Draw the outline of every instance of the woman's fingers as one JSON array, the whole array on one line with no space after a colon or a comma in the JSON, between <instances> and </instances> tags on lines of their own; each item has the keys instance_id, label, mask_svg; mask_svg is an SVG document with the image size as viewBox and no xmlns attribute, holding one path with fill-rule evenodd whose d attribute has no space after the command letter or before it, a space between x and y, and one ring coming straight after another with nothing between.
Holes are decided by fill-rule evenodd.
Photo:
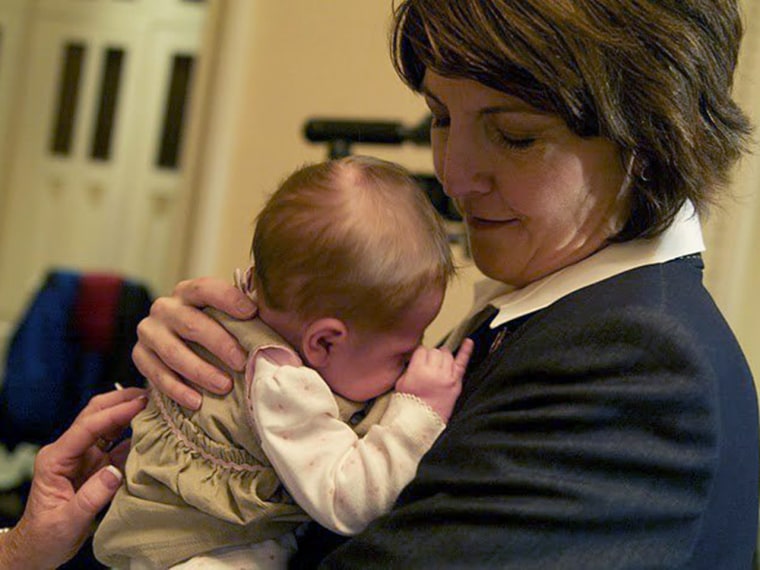
<instances>
[{"instance_id":1,"label":"woman's fingers","mask_svg":"<svg viewBox=\"0 0 760 570\"><path fill-rule=\"evenodd\" d=\"M204 277L181 282L175 288L171 297L161 297L153 303L149 316L138 325L138 341L133 350L133 359L139 371L160 391L184 407L197 410L201 403L201 395L195 386L219 394L225 394L231 389L232 383L228 375L199 356L187 345L188 341L196 343L218 358L231 370L243 370L248 356L233 336L201 309L205 307L212 307L240 319L253 317L257 310L256 304L244 293L227 282L216 278Z\"/></svg>"},{"instance_id":2,"label":"woman's fingers","mask_svg":"<svg viewBox=\"0 0 760 570\"><path fill-rule=\"evenodd\" d=\"M123 472L130 449L131 445L131 439L126 439L118 444L108 453L111 464Z\"/></svg>"},{"instance_id":3,"label":"woman's fingers","mask_svg":"<svg viewBox=\"0 0 760 570\"><path fill-rule=\"evenodd\" d=\"M168 365L187 379L194 380L190 375L193 371L175 368L175 364L181 364L187 353L193 353L185 346L184 341L192 341L204 347L234 370L241 370L245 364L245 353L233 337L216 321L196 307L182 302L179 297L158 298L151 307L150 316L142 321L138 327L138 339L159 355ZM175 357L175 362L169 361L164 357Z\"/></svg>"},{"instance_id":4,"label":"woman's fingers","mask_svg":"<svg viewBox=\"0 0 760 570\"><path fill-rule=\"evenodd\" d=\"M246 355L235 339L215 321L198 309L177 304L175 299L163 303L155 302L149 317L140 322L138 329L138 342L133 351L133 359L139 371L163 392L183 405L194 391L184 385L183 379L213 392L222 394L227 392L231 386L231 380L223 372L201 358L186 344L185 340L193 341L201 345L219 358L232 369L239 370L245 366Z\"/></svg>"},{"instance_id":5,"label":"woman's fingers","mask_svg":"<svg viewBox=\"0 0 760 570\"><path fill-rule=\"evenodd\" d=\"M89 478L78 490L73 501L69 502L65 507L70 521L79 521L83 524L82 533L84 530L84 525L109 503L118 489L122 479L122 473L115 467L110 465L101 469Z\"/></svg>"},{"instance_id":6,"label":"woman's fingers","mask_svg":"<svg viewBox=\"0 0 760 570\"><path fill-rule=\"evenodd\" d=\"M85 417L104 410L110 409L120 404L138 399L147 395L147 390L143 388L133 387L129 387L121 389L115 389L92 397L84 408L77 417Z\"/></svg>"},{"instance_id":7,"label":"woman's fingers","mask_svg":"<svg viewBox=\"0 0 760 570\"><path fill-rule=\"evenodd\" d=\"M123 390L116 390L93 398L70 426L53 445L47 446L40 451L45 461L65 463L69 459L84 455L89 449L96 445L101 438L112 439L118 436L123 430L127 428L131 420L138 412L144 408L147 401L144 390L136 388L130 388Z\"/></svg>"},{"instance_id":8,"label":"woman's fingers","mask_svg":"<svg viewBox=\"0 0 760 570\"><path fill-rule=\"evenodd\" d=\"M257 311L257 306L247 295L224 280L211 277L201 277L177 283L172 296L179 298L186 304L198 307L210 306L239 319L253 318Z\"/></svg>"},{"instance_id":9,"label":"woman's fingers","mask_svg":"<svg viewBox=\"0 0 760 570\"><path fill-rule=\"evenodd\" d=\"M122 475L113 467L102 467L109 458L98 444L100 440L120 434L139 411L143 409L147 401L145 389L128 388L110 392L93 397L67 430L54 442L45 446L39 451L35 460L34 476L24 512L14 531L24 539L17 546L18 559L24 562L17 567L42 568L56 568L74 555L90 532L95 516L111 499L119 486Z\"/></svg>"},{"instance_id":10,"label":"woman's fingers","mask_svg":"<svg viewBox=\"0 0 760 570\"><path fill-rule=\"evenodd\" d=\"M120 472L112 466L105 466L86 481L72 497L64 499L55 493L49 497L44 497L44 492L37 491L38 498L42 492L42 500L36 501L31 497L19 526L24 528L25 540L29 542L28 547L32 549L25 561L29 568L54 568L74 556L91 532L92 525L97 513L105 507L117 491L122 478Z\"/></svg>"},{"instance_id":11,"label":"woman's fingers","mask_svg":"<svg viewBox=\"0 0 760 570\"><path fill-rule=\"evenodd\" d=\"M200 407L202 400L201 394L186 384L183 379L166 366L157 355L138 342L134 348L132 354L133 361L140 372L158 390L180 405L189 409L196 410Z\"/></svg>"}]
</instances>

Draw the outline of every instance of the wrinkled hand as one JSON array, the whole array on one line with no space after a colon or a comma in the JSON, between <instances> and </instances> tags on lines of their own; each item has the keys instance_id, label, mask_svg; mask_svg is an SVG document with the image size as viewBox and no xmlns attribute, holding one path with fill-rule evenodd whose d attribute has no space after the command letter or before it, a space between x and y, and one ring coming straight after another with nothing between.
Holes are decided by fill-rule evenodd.
<instances>
[{"instance_id":1,"label":"wrinkled hand","mask_svg":"<svg viewBox=\"0 0 760 570\"><path fill-rule=\"evenodd\" d=\"M74 556L91 531L96 514L113 498L121 482L121 472L128 452L129 442L123 441L108 453L97 446L99 441L117 439L135 415L144 408L146 402L145 391L134 387L94 397L60 438L39 450L35 463L35 470L30 493L23 516L14 529L2 537L0 544L0 568L55 568Z\"/></svg>"},{"instance_id":2,"label":"wrinkled hand","mask_svg":"<svg viewBox=\"0 0 760 570\"><path fill-rule=\"evenodd\" d=\"M178 283L170 297L161 297L154 302L149 315L138 326L138 341L133 351L133 359L139 371L150 381L153 386L184 407L198 409L201 402L201 395L191 387L195 385L222 395L231 389L231 378L198 356L186 345L185 341L194 341L205 348L234 370L240 370L245 366L246 354L234 338L218 323L203 312L202 308L210 306L239 319L253 318L258 307L243 292L224 280L207 277L202 277Z\"/></svg>"},{"instance_id":3,"label":"wrinkled hand","mask_svg":"<svg viewBox=\"0 0 760 570\"><path fill-rule=\"evenodd\" d=\"M461 391L462 379L473 350L473 341L469 339L464 339L455 358L448 349L432 349L421 346L416 349L405 372L396 384L396 391L412 394L423 400L447 423L451 415L455 403Z\"/></svg>"}]
</instances>

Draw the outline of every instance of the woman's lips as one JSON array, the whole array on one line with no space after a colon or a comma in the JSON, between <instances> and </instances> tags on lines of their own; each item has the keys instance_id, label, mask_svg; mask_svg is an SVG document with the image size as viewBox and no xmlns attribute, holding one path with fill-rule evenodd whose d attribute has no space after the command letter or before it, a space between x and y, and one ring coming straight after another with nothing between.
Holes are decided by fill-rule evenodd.
<instances>
[{"instance_id":1,"label":"woman's lips","mask_svg":"<svg viewBox=\"0 0 760 570\"><path fill-rule=\"evenodd\" d=\"M517 218L498 219L496 218L482 217L471 215L466 215L466 222L468 227L476 229L483 229L496 228L517 223Z\"/></svg>"}]
</instances>

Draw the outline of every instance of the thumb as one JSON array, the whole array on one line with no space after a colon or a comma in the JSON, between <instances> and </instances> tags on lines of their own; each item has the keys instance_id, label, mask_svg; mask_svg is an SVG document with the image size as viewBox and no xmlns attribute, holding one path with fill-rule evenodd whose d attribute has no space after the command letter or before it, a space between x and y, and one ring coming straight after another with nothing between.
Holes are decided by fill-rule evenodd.
<instances>
[{"instance_id":1,"label":"thumb","mask_svg":"<svg viewBox=\"0 0 760 570\"><path fill-rule=\"evenodd\" d=\"M465 338L462 342L459 348L454 361L454 371L457 378L461 380L463 376L470 358L474 350L474 342L469 338Z\"/></svg>"},{"instance_id":2,"label":"thumb","mask_svg":"<svg viewBox=\"0 0 760 570\"><path fill-rule=\"evenodd\" d=\"M90 477L80 488L67 506L67 515L72 526L83 530L89 526L100 511L109 503L116 493L122 481L122 473L112 465L108 465Z\"/></svg>"}]
</instances>

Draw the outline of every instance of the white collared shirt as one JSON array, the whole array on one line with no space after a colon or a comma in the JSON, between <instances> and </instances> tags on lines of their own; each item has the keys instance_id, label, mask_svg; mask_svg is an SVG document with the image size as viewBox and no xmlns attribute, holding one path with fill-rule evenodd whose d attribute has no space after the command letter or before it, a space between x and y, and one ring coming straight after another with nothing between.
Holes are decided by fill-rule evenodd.
<instances>
[{"instance_id":1,"label":"white collared shirt","mask_svg":"<svg viewBox=\"0 0 760 570\"><path fill-rule=\"evenodd\" d=\"M483 280L475 284L475 298L472 310L446 341L446 346L452 349L459 345L461 335L468 325L471 317L490 304L497 308L498 312L489 326L495 328L509 321L547 307L562 298L585 287L630 270L648 265L663 263L680 257L704 251L701 226L692 204L688 201L680 210L670 227L659 236L649 239L638 239L621 243L612 243L589 257L518 289L491 279Z\"/></svg>"}]
</instances>

